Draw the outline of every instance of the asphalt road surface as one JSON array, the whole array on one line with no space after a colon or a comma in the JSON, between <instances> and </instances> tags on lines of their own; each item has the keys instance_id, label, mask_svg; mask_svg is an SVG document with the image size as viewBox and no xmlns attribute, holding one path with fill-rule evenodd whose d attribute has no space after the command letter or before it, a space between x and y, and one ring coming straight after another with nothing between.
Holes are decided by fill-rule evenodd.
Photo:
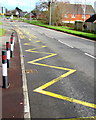
<instances>
[{"instance_id":1,"label":"asphalt road surface","mask_svg":"<svg viewBox=\"0 0 96 120\"><path fill-rule=\"evenodd\" d=\"M31 117L34 118L83 118L85 117L90 118L94 116L96 116L96 99L95 101L96 96L95 89L96 84L94 74L95 64L96 58L94 50L94 47L96 43L94 41L64 33L62 32L56 31L41 27L36 26L21 22L10 22L10 25L12 25L18 33L20 37L20 40L22 48L24 60L24 64L26 72L27 81L28 85L28 90L30 107Z\"/></svg>"}]
</instances>

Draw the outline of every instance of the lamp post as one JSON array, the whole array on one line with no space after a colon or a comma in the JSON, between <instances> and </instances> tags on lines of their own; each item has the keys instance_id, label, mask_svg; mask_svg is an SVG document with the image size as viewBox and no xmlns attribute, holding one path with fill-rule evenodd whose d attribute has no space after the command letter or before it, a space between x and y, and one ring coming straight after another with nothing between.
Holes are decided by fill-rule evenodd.
<instances>
[{"instance_id":1,"label":"lamp post","mask_svg":"<svg viewBox=\"0 0 96 120\"><path fill-rule=\"evenodd\" d=\"M82 4L83 13L84 17L83 15L84 21L82 27L82 31L86 30L85 29L85 27L83 27L87 24L85 24L86 18L86 0L84 0L84 4Z\"/></svg>"},{"instance_id":2,"label":"lamp post","mask_svg":"<svg viewBox=\"0 0 96 120\"><path fill-rule=\"evenodd\" d=\"M31 20L31 11L30 13L30 22Z\"/></svg>"},{"instance_id":3,"label":"lamp post","mask_svg":"<svg viewBox=\"0 0 96 120\"><path fill-rule=\"evenodd\" d=\"M85 0L83 5L82 6L84 14L84 23L86 19L86 0Z\"/></svg>"},{"instance_id":4,"label":"lamp post","mask_svg":"<svg viewBox=\"0 0 96 120\"><path fill-rule=\"evenodd\" d=\"M86 19L86 0L85 0L84 7L85 5L84 10L84 23Z\"/></svg>"},{"instance_id":5,"label":"lamp post","mask_svg":"<svg viewBox=\"0 0 96 120\"><path fill-rule=\"evenodd\" d=\"M31 21L31 0L30 1L30 23Z\"/></svg>"},{"instance_id":6,"label":"lamp post","mask_svg":"<svg viewBox=\"0 0 96 120\"><path fill-rule=\"evenodd\" d=\"M52 0L49 0L50 13L49 18L49 25L51 25L52 17L52 5L51 7L52 3Z\"/></svg>"},{"instance_id":7,"label":"lamp post","mask_svg":"<svg viewBox=\"0 0 96 120\"><path fill-rule=\"evenodd\" d=\"M58 0L48 0L49 4L49 9L50 7L49 12L50 10L49 21L49 25L53 24L52 23L52 3L54 3Z\"/></svg>"}]
</instances>

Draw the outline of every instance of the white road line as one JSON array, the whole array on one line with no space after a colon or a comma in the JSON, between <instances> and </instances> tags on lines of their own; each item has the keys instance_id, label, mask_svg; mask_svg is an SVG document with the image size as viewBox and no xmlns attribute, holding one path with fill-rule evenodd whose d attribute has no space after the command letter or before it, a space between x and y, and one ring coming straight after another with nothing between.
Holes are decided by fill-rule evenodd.
<instances>
[{"instance_id":1,"label":"white road line","mask_svg":"<svg viewBox=\"0 0 96 120\"><path fill-rule=\"evenodd\" d=\"M66 43L61 41L62 40L57 40L61 43L64 44L69 47L71 48L75 48L74 47Z\"/></svg>"},{"instance_id":2,"label":"white road line","mask_svg":"<svg viewBox=\"0 0 96 120\"><path fill-rule=\"evenodd\" d=\"M20 48L20 52L21 62L22 74L23 88L24 102L24 119L26 119L31 120L30 111L29 101L28 92L27 83L25 71L24 62L22 49L19 35L18 36L19 44Z\"/></svg>"},{"instance_id":3,"label":"white road line","mask_svg":"<svg viewBox=\"0 0 96 120\"><path fill-rule=\"evenodd\" d=\"M94 56L87 53L83 53L86 55L92 58L96 59L96 57L94 57Z\"/></svg>"}]
</instances>

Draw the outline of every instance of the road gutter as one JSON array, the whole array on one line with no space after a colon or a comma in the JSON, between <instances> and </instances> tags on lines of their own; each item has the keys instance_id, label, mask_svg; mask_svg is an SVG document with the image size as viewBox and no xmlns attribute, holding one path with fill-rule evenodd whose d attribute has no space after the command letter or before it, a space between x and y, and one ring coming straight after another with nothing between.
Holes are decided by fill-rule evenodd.
<instances>
[{"instance_id":1,"label":"road gutter","mask_svg":"<svg viewBox=\"0 0 96 120\"><path fill-rule=\"evenodd\" d=\"M31 120L30 111L29 101L28 92L27 81L25 71L24 62L22 49L19 35L18 34L18 39L20 48L20 52L21 62L22 76L23 85L23 89L24 101L24 119L26 119Z\"/></svg>"}]
</instances>

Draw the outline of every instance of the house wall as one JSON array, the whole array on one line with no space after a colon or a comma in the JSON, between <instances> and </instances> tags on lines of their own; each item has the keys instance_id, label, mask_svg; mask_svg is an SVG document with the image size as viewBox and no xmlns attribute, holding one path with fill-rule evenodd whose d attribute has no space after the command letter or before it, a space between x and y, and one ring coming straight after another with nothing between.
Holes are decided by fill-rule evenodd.
<instances>
[{"instance_id":1,"label":"house wall","mask_svg":"<svg viewBox=\"0 0 96 120\"><path fill-rule=\"evenodd\" d=\"M67 16L65 15L63 15L62 23L63 22L67 23L65 22L69 23L73 23L78 20L80 21L84 21L84 18L82 14L78 14L74 15L72 14L67 14ZM88 19L90 16L91 15L86 15L86 19Z\"/></svg>"},{"instance_id":2,"label":"house wall","mask_svg":"<svg viewBox=\"0 0 96 120\"><path fill-rule=\"evenodd\" d=\"M43 17L43 19L47 17L43 14L38 14L37 17L37 19L42 19Z\"/></svg>"}]
</instances>

